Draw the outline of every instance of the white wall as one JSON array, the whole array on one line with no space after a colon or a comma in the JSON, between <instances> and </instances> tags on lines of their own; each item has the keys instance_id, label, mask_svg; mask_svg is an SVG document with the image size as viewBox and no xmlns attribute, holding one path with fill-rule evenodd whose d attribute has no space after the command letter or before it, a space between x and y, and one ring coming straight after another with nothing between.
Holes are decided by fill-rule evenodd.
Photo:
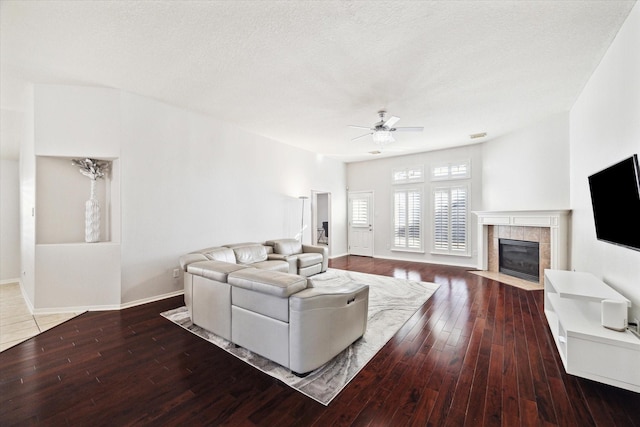
<instances>
[{"instance_id":1,"label":"white wall","mask_svg":"<svg viewBox=\"0 0 640 427\"><path fill-rule=\"evenodd\" d=\"M28 84L25 91L25 118L23 124L23 132L24 138L21 142L20 149L20 212L21 286L28 305L33 307L35 303L35 244L36 238L35 225L36 187L35 150L34 143L35 139L34 122L34 85Z\"/></svg>"},{"instance_id":2,"label":"white wall","mask_svg":"<svg viewBox=\"0 0 640 427\"><path fill-rule=\"evenodd\" d=\"M431 223L431 188L429 179L430 167L435 164L446 162L470 159L472 172L470 201L471 211L481 209L482 169L481 146L476 144L463 147L367 161L351 163L347 166L348 185L349 191L374 191L374 256L377 257L473 267L477 264L477 246L473 238L476 234L475 230L477 221L471 213L469 219L471 246L471 256L449 256L430 253L430 244L432 236ZM393 222L391 177L393 168L412 166L423 165L426 177L423 187L424 208L426 213L424 217L424 225L425 253L415 253L390 250L393 239L392 220Z\"/></svg>"},{"instance_id":3,"label":"white wall","mask_svg":"<svg viewBox=\"0 0 640 427\"><path fill-rule=\"evenodd\" d=\"M572 241L571 265L574 269L593 273L623 294L632 301L635 317L640 317L640 252L597 241L588 186L588 176L635 153L640 154L640 5L635 5L622 28L571 110L570 123L571 175ZM634 226L640 226L640 219Z\"/></svg>"},{"instance_id":4,"label":"white wall","mask_svg":"<svg viewBox=\"0 0 640 427\"><path fill-rule=\"evenodd\" d=\"M126 302L179 289L182 285L172 278L171 269L177 268L180 255L209 246L295 236L299 229L301 210L300 194L310 196L311 188L322 188L332 192L338 200L345 198L345 168L344 164L244 131L232 125L132 94L123 94L122 109L124 137L121 151L122 207L122 300ZM336 226L344 237L333 242L338 251L345 252L346 244L344 215L338 213L335 217ZM310 225L310 211L308 202L305 207L305 223ZM305 231L304 242L310 242L310 227ZM339 204L333 208L338 212L346 206Z\"/></svg>"},{"instance_id":5,"label":"white wall","mask_svg":"<svg viewBox=\"0 0 640 427\"><path fill-rule=\"evenodd\" d=\"M569 188L569 112L554 115L523 129L487 142L483 144L482 196L483 204L482 210L492 211L509 210L545 210L568 209L570 201Z\"/></svg>"},{"instance_id":6,"label":"white wall","mask_svg":"<svg viewBox=\"0 0 640 427\"><path fill-rule=\"evenodd\" d=\"M17 160L10 160L2 159L0 163L0 196L1 200L0 207L0 283L4 283L20 279L20 242L19 191L19 164Z\"/></svg>"},{"instance_id":7,"label":"white wall","mask_svg":"<svg viewBox=\"0 0 640 427\"><path fill-rule=\"evenodd\" d=\"M346 253L346 166L342 163L244 131L232 125L140 96L123 92L90 87L38 86L38 122L37 155L119 157L119 181L112 195L113 203L120 203L119 236L113 235L112 240L120 243L118 293L112 290L93 293L92 306L101 305L96 299L104 295L103 305L111 306L116 294L121 305L146 300L182 290L182 282L171 277L174 269L179 267L179 257L187 252L215 245L295 236L299 229L301 209L299 195L311 195L312 188L323 188L335 196L333 224L338 234L333 243L336 252ZM37 306L50 308L61 301L49 288L36 294ZM83 113L83 122L65 137L67 126L73 112L82 107L96 110L92 113ZM56 259L66 246L50 254L52 248L40 245L43 258ZM77 309L81 304L71 301L74 295L83 296L82 292L71 294L65 284L68 305ZM109 251L107 262L113 261L113 242L100 249ZM106 127L110 129L97 136L91 129ZM311 223L308 203L305 210L305 224ZM310 243L309 227L302 241ZM49 262L47 268L56 267Z\"/></svg>"}]
</instances>

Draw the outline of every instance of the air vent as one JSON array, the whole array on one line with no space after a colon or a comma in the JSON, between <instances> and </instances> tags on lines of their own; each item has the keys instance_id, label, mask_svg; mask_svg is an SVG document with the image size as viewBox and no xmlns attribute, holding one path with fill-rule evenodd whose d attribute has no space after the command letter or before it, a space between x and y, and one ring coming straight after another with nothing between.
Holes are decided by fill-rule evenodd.
<instances>
[{"instance_id":1,"label":"air vent","mask_svg":"<svg viewBox=\"0 0 640 427\"><path fill-rule=\"evenodd\" d=\"M480 132L482 133L477 133L469 135L471 139L473 139L482 138L487 136L487 133L485 132Z\"/></svg>"}]
</instances>

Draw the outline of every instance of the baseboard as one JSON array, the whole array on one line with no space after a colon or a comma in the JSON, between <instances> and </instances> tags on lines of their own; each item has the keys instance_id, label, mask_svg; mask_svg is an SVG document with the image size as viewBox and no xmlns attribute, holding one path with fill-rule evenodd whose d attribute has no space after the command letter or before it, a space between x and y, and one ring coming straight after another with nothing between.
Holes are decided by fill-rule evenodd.
<instances>
[{"instance_id":1,"label":"baseboard","mask_svg":"<svg viewBox=\"0 0 640 427\"><path fill-rule=\"evenodd\" d=\"M0 280L0 286L3 285L16 283L20 284L20 278L16 278L12 279L6 279Z\"/></svg>"},{"instance_id":2,"label":"baseboard","mask_svg":"<svg viewBox=\"0 0 640 427\"><path fill-rule=\"evenodd\" d=\"M174 291L169 293L147 298L126 303L120 305L119 309L124 309L144 304L161 300L177 296L184 294L184 290Z\"/></svg>"},{"instance_id":3,"label":"baseboard","mask_svg":"<svg viewBox=\"0 0 640 427\"><path fill-rule=\"evenodd\" d=\"M396 261L411 262L429 264L442 265L477 270L477 264L457 264L441 262L430 261L422 260L418 260L409 258L395 257L375 256L375 254L372 258L382 259Z\"/></svg>"},{"instance_id":4,"label":"baseboard","mask_svg":"<svg viewBox=\"0 0 640 427\"><path fill-rule=\"evenodd\" d=\"M329 257L329 259L333 259L341 257L347 256L350 254L346 253L342 253L344 254L340 254L334 255Z\"/></svg>"},{"instance_id":5,"label":"baseboard","mask_svg":"<svg viewBox=\"0 0 640 427\"><path fill-rule=\"evenodd\" d=\"M32 314L47 314L70 313L78 313L88 311L110 311L126 309L140 305L165 299L184 294L184 290L180 290L165 294L137 300L122 304L99 305L93 306L81 306L57 308L42 308L34 309L30 307Z\"/></svg>"}]
</instances>

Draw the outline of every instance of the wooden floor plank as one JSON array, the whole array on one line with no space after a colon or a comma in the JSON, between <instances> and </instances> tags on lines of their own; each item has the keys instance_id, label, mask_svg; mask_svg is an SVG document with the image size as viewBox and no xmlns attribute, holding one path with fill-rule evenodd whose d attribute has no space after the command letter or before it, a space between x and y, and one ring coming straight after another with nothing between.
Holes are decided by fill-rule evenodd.
<instances>
[{"instance_id":1,"label":"wooden floor plank","mask_svg":"<svg viewBox=\"0 0 640 427\"><path fill-rule=\"evenodd\" d=\"M182 297L175 297L119 311L88 312L0 353L0 425L29 424L68 425L127 425L330 426L462 425L511 426L528 425L640 427L640 395L569 375L565 372L544 318L542 291L526 291L466 272L465 268L350 256L330 260L333 268L439 283L440 288L327 407L301 394L161 317L158 313L184 305Z\"/></svg>"}]
</instances>

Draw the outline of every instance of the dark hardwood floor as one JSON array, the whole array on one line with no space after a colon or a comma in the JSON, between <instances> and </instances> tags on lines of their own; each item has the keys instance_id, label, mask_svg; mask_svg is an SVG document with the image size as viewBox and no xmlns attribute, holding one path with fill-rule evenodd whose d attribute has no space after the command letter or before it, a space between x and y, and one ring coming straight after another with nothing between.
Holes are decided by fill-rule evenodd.
<instances>
[{"instance_id":1,"label":"dark hardwood floor","mask_svg":"<svg viewBox=\"0 0 640 427\"><path fill-rule=\"evenodd\" d=\"M345 257L332 260L331 267L438 283L442 285L327 408L159 316L160 312L183 305L182 296L119 311L87 312L0 354L0 425L137 425L325 426L341 425L364 426L444 425L455 426L640 426L640 395L565 374L544 318L541 291L525 291L468 273L461 268L358 257Z\"/></svg>"}]
</instances>

